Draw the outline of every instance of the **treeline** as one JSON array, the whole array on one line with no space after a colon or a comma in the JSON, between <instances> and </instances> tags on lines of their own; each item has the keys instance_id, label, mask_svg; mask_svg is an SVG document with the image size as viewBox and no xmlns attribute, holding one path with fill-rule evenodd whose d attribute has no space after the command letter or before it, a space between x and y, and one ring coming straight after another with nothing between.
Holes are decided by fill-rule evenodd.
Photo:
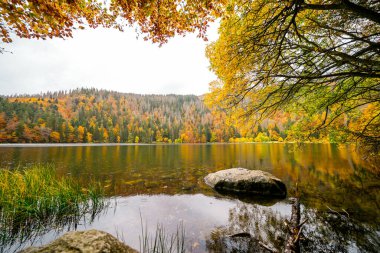
<instances>
[{"instance_id":1,"label":"treeline","mask_svg":"<svg viewBox=\"0 0 380 253\"><path fill-rule=\"evenodd\" d=\"M175 142L179 143L184 142L192 143L201 142L226 142L232 137L239 137L237 129L222 122L225 117L224 112L213 113L207 108L199 97L191 95L145 95L129 94L93 89L78 89L67 92L58 92L29 96L28 95L7 97L0 97L0 142L23 143L42 143L46 142L79 143L144 143L163 142L168 143Z\"/></svg>"},{"instance_id":2,"label":"treeline","mask_svg":"<svg viewBox=\"0 0 380 253\"><path fill-rule=\"evenodd\" d=\"M237 142L242 141L284 141L287 137L288 129L292 122L288 116L277 120L267 120L255 127L240 127L232 122L222 109L209 109L204 103L202 97L191 95L148 95L126 94L104 90L90 89L77 89L70 91L50 92L38 95L29 95L0 97L0 143L45 143L50 142L61 143L173 143Z\"/></svg>"},{"instance_id":3,"label":"treeline","mask_svg":"<svg viewBox=\"0 0 380 253\"><path fill-rule=\"evenodd\" d=\"M220 108L206 106L202 97L191 95L148 95L128 94L96 89L78 89L69 91L52 92L36 95L0 96L0 143L7 143L158 143L195 143L218 142L246 142L291 141L295 139L301 132L294 123L298 121L300 116L283 113L278 114L272 119L265 119L261 124L255 125L249 122L238 122L231 118ZM324 136L314 135L312 140L323 140Z\"/></svg>"}]
</instances>

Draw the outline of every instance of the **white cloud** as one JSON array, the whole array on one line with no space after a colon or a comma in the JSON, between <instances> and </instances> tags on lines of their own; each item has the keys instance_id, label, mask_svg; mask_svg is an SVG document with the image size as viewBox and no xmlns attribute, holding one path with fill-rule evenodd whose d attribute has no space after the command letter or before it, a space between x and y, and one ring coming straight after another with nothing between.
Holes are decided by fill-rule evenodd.
<instances>
[{"instance_id":1,"label":"white cloud","mask_svg":"<svg viewBox=\"0 0 380 253\"><path fill-rule=\"evenodd\" d=\"M92 29L76 32L73 38L67 39L39 40L17 39L5 49L13 52L13 54L6 53L0 56L0 95L27 93L31 94L48 91L65 90L81 87L92 87L118 91L148 94L152 93L159 94L175 93L180 94L202 94L208 91L208 83L216 78L208 69L209 63L205 55L206 42L192 34L182 37L174 38L160 48L156 45L142 39L136 39L136 34L132 29L122 33L111 29ZM209 38L215 40L217 36L217 27L215 23L209 30Z\"/></svg>"}]
</instances>

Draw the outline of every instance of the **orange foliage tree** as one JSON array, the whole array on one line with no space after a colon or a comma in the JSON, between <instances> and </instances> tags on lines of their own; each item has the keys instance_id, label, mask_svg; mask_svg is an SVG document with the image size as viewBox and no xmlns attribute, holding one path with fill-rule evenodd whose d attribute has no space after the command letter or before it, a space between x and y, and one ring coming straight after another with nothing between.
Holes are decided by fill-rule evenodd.
<instances>
[{"instance_id":1,"label":"orange foliage tree","mask_svg":"<svg viewBox=\"0 0 380 253\"><path fill-rule=\"evenodd\" d=\"M72 37L73 30L78 29L83 29L87 26L91 28L95 28L99 26L116 28L122 30L128 25L133 25L138 28L138 32L144 35L144 39L148 39L158 43L165 43L168 39L176 34L183 34L190 32L198 31L199 37L205 38L205 33L209 22L214 20L221 15L225 1L208 0L190 1L172 0L149 0L143 1L131 0L112 0L105 3L95 0L64 0L60 1L56 0L51 1L35 0L2 0L0 3L0 39L5 43L12 43L11 34L16 34L18 37L43 39L57 37Z\"/></svg>"}]
</instances>

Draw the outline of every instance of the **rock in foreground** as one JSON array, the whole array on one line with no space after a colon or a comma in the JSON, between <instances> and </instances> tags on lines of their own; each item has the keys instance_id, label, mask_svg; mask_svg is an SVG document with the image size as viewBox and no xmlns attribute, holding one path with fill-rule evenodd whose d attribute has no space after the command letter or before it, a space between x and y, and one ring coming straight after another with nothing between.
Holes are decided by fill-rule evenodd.
<instances>
[{"instance_id":1,"label":"rock in foreground","mask_svg":"<svg viewBox=\"0 0 380 253\"><path fill-rule=\"evenodd\" d=\"M232 193L239 194L250 194L268 197L286 197L286 186L282 181L271 174L260 170L250 170L242 168L233 168L231 169L223 170L213 173L211 173L205 177L206 184L212 187L216 190L222 192Z\"/></svg>"},{"instance_id":2,"label":"rock in foreground","mask_svg":"<svg viewBox=\"0 0 380 253\"><path fill-rule=\"evenodd\" d=\"M94 230L90 230L86 231L77 231L69 232L65 234L51 243L45 246L39 247L30 247L26 249L19 252L20 253L46 253L50 252L61 253L124 253L137 253L137 251L129 247L121 242L110 234L102 231Z\"/></svg>"}]
</instances>

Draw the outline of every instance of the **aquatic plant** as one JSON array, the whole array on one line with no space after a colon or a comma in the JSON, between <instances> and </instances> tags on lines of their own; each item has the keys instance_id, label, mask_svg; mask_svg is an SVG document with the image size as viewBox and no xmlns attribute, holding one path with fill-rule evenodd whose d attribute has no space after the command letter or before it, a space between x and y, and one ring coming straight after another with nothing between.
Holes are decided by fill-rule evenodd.
<instances>
[{"instance_id":1,"label":"aquatic plant","mask_svg":"<svg viewBox=\"0 0 380 253\"><path fill-rule=\"evenodd\" d=\"M148 233L146 223L144 230L144 225L141 218L141 236L139 236L140 246L140 253L185 253L185 230L182 223L179 224L175 233L169 235L163 226L164 225L157 224L156 230L154 236Z\"/></svg>"},{"instance_id":2,"label":"aquatic plant","mask_svg":"<svg viewBox=\"0 0 380 253\"><path fill-rule=\"evenodd\" d=\"M14 169L0 169L0 247L12 245L16 242L22 243L46 232L55 229L76 227L78 223L84 219L88 219L93 220L96 215L107 205L107 201L104 200L102 187L96 183L90 183L84 188L71 177L67 176L59 177L57 176L53 165L34 165L25 169L18 168Z\"/></svg>"}]
</instances>

